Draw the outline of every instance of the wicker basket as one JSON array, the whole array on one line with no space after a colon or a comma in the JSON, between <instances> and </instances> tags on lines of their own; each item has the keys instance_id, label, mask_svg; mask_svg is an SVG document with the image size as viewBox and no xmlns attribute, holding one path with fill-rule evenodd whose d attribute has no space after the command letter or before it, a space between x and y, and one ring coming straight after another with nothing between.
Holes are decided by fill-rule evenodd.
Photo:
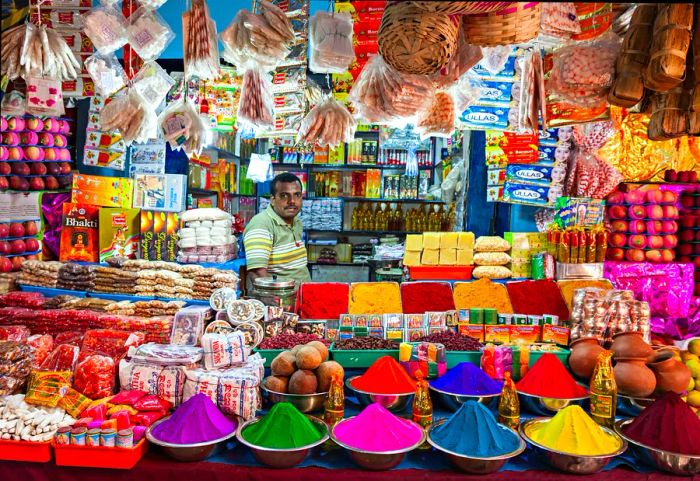
<instances>
[{"instance_id":1,"label":"wicker basket","mask_svg":"<svg viewBox=\"0 0 700 481\"><path fill-rule=\"evenodd\" d=\"M690 103L690 95L688 91L684 89L682 85L667 92L661 93L657 92L651 97L652 112L648 128L648 136L650 140L655 141L671 139L683 136L688 134L690 129L690 118L688 110Z\"/></svg>"},{"instance_id":2,"label":"wicker basket","mask_svg":"<svg viewBox=\"0 0 700 481\"><path fill-rule=\"evenodd\" d=\"M418 8L424 11L429 12L447 14L474 14L495 12L506 8L516 2L493 2L447 1L412 1L404 3L409 3Z\"/></svg>"},{"instance_id":3,"label":"wicker basket","mask_svg":"<svg viewBox=\"0 0 700 481\"><path fill-rule=\"evenodd\" d=\"M667 91L682 84L685 78L686 58L691 42L693 13L693 4L687 3L679 3L677 4L659 4L658 10L653 29L653 39L650 51L650 60L644 75L644 83L646 88L659 92Z\"/></svg>"},{"instance_id":4,"label":"wicker basket","mask_svg":"<svg viewBox=\"0 0 700 481\"><path fill-rule=\"evenodd\" d=\"M434 74L447 64L456 50L459 31L459 23L456 19L441 13L428 13L408 3L391 4L385 9L378 34L379 51L386 62L400 72L413 74L430 75Z\"/></svg>"},{"instance_id":5,"label":"wicker basket","mask_svg":"<svg viewBox=\"0 0 700 481\"><path fill-rule=\"evenodd\" d=\"M462 17L465 39L469 43L482 46L494 46L516 44L526 42L537 36L540 30L541 10L539 2L516 2L512 6L494 13L470 15L466 15Z\"/></svg>"}]
</instances>

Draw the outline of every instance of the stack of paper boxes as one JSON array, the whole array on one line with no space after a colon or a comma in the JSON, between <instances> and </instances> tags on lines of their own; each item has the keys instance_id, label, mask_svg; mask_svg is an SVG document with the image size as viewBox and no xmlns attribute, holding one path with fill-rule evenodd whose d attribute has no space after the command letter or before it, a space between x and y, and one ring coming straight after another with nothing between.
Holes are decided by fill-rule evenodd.
<instances>
[{"instance_id":1,"label":"stack of paper boxes","mask_svg":"<svg viewBox=\"0 0 700 481\"><path fill-rule=\"evenodd\" d=\"M475 235L471 232L426 232L428 233L407 236L406 241L404 259L404 266L417 266L421 265L432 266L473 265Z\"/></svg>"},{"instance_id":2,"label":"stack of paper boxes","mask_svg":"<svg viewBox=\"0 0 700 481\"><path fill-rule=\"evenodd\" d=\"M505 232L504 237L511 245L511 253L510 251L511 261L510 268L513 278L528 278L532 277L532 268L531 259L533 255L542 252L546 250L546 245L547 237L546 233L530 232Z\"/></svg>"}]
</instances>

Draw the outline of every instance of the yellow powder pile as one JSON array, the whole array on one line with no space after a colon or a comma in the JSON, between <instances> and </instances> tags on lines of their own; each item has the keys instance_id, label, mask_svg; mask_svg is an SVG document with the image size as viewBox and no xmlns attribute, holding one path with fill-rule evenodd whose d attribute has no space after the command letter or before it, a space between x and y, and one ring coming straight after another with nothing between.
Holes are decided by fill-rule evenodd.
<instances>
[{"instance_id":1,"label":"yellow powder pile","mask_svg":"<svg viewBox=\"0 0 700 481\"><path fill-rule=\"evenodd\" d=\"M618 438L606 432L587 415L580 406L572 405L563 409L548 421L528 426L526 433L533 441L552 449L570 454L581 455L600 455L611 454L620 448L621 444Z\"/></svg>"},{"instance_id":2,"label":"yellow powder pile","mask_svg":"<svg viewBox=\"0 0 700 481\"><path fill-rule=\"evenodd\" d=\"M455 283L453 294L456 309L485 308L492 308L496 309L498 313L514 313L507 290L503 284L496 283L486 278L483 278L472 282L461 282Z\"/></svg>"},{"instance_id":3,"label":"yellow powder pile","mask_svg":"<svg viewBox=\"0 0 700 481\"><path fill-rule=\"evenodd\" d=\"M611 290L613 287L610 281L606 279L599 280L571 280L557 281L558 286L565 301L568 309L571 313L574 292L576 289L587 288L597 288L605 290Z\"/></svg>"},{"instance_id":4,"label":"yellow powder pile","mask_svg":"<svg viewBox=\"0 0 700 481\"><path fill-rule=\"evenodd\" d=\"M365 283L353 283L350 289L349 314L379 314L402 313L402 305L399 284L391 282L370 282Z\"/></svg>"}]
</instances>

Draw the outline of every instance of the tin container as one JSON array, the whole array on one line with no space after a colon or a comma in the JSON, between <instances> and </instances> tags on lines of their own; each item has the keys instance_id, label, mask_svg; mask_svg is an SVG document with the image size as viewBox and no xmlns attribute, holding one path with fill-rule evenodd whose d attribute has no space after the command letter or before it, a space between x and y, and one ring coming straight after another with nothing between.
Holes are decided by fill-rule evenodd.
<instances>
[{"instance_id":1,"label":"tin container","mask_svg":"<svg viewBox=\"0 0 700 481\"><path fill-rule=\"evenodd\" d=\"M86 446L96 446L94 447L100 446L101 431L98 427L94 429L90 429L87 431L86 442Z\"/></svg>"},{"instance_id":2,"label":"tin container","mask_svg":"<svg viewBox=\"0 0 700 481\"><path fill-rule=\"evenodd\" d=\"M484 309L478 308L471 308L470 310L469 321L470 324L484 324Z\"/></svg>"},{"instance_id":3,"label":"tin container","mask_svg":"<svg viewBox=\"0 0 700 481\"><path fill-rule=\"evenodd\" d=\"M55 440L56 444L61 445L69 445L71 442L71 427L63 427L58 429L55 435Z\"/></svg>"},{"instance_id":4,"label":"tin container","mask_svg":"<svg viewBox=\"0 0 700 481\"><path fill-rule=\"evenodd\" d=\"M118 431L117 438L116 446L120 448L133 448L133 430L130 428L129 428Z\"/></svg>"},{"instance_id":5,"label":"tin container","mask_svg":"<svg viewBox=\"0 0 700 481\"><path fill-rule=\"evenodd\" d=\"M74 428L70 431L71 439L71 444L75 445L82 446L86 445L86 440L87 428L83 427L77 427L79 428Z\"/></svg>"},{"instance_id":6,"label":"tin container","mask_svg":"<svg viewBox=\"0 0 700 481\"><path fill-rule=\"evenodd\" d=\"M498 314L496 309L492 308L485 308L484 310L483 308L484 316L484 324L489 325L496 325L498 322Z\"/></svg>"},{"instance_id":7,"label":"tin container","mask_svg":"<svg viewBox=\"0 0 700 481\"><path fill-rule=\"evenodd\" d=\"M104 429L101 433L101 446L106 447L115 447L116 443L117 433L115 429Z\"/></svg>"}]
</instances>

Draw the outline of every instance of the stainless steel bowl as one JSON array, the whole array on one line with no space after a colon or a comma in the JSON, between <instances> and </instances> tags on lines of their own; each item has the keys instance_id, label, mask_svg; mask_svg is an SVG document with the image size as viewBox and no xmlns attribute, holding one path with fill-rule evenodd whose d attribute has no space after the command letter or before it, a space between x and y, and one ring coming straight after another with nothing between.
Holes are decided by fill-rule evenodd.
<instances>
[{"instance_id":1,"label":"stainless steel bowl","mask_svg":"<svg viewBox=\"0 0 700 481\"><path fill-rule=\"evenodd\" d=\"M391 412L397 413L402 411L412 403L414 392L407 393L387 394L383 394L371 393L359 390L352 386L352 381L360 376L354 376L346 379L346 386L350 391L354 392L358 400L362 407L365 407L373 403L378 403Z\"/></svg>"},{"instance_id":2,"label":"stainless steel bowl","mask_svg":"<svg viewBox=\"0 0 700 481\"><path fill-rule=\"evenodd\" d=\"M555 450L537 443L530 438L527 433L528 427L535 424L549 421L550 418L534 418L521 424L520 433L523 438L528 444L532 445L533 449L539 453L554 467L564 472L572 474L591 474L602 470L614 457L624 453L627 448L627 442L617 434L614 430L601 426L601 429L614 436L620 441L620 447L613 453L602 455L577 455Z\"/></svg>"},{"instance_id":3,"label":"stainless steel bowl","mask_svg":"<svg viewBox=\"0 0 700 481\"><path fill-rule=\"evenodd\" d=\"M518 438L519 444L517 449L509 453L493 457L474 457L465 455L448 450L442 447L434 441L431 437L432 430L446 420L439 420L432 425L428 431L427 436L427 442L439 451L443 452L455 467L464 472L474 474L487 474L495 472L505 465L508 460L522 453L526 448L526 444L516 431L504 426L504 428L510 431Z\"/></svg>"},{"instance_id":4,"label":"stainless steel bowl","mask_svg":"<svg viewBox=\"0 0 700 481\"><path fill-rule=\"evenodd\" d=\"M190 444L174 444L165 442L154 437L152 433L153 429L161 423L167 420L170 416L158 420L154 423L146 430L145 435L148 441L153 444L159 446L162 451L175 460L186 462L192 462L201 461L214 454L222 443L228 440L236 435L236 429L228 435L218 439L206 442Z\"/></svg>"},{"instance_id":5,"label":"stainless steel bowl","mask_svg":"<svg viewBox=\"0 0 700 481\"><path fill-rule=\"evenodd\" d=\"M339 446L345 448L348 452L352 460L360 467L370 470L388 470L397 466L403 459L407 453L417 448L426 441L426 437L425 431L415 423L422 433L421 438L416 444L400 450L381 452L371 452L362 450L345 444L337 439L334 433L337 426L353 418L349 417L335 425L331 433L331 439Z\"/></svg>"},{"instance_id":6,"label":"stainless steel bowl","mask_svg":"<svg viewBox=\"0 0 700 481\"><path fill-rule=\"evenodd\" d=\"M590 398L589 394L583 397L573 398L555 398L536 396L523 393L518 391L521 409L524 409L528 412L543 416L550 416L554 415L559 411L564 408L571 405L582 405Z\"/></svg>"},{"instance_id":7,"label":"stainless steel bowl","mask_svg":"<svg viewBox=\"0 0 700 481\"><path fill-rule=\"evenodd\" d=\"M287 402L293 404L301 413L310 413L323 410L323 406L327 393L328 392L309 394L297 394L281 393L268 389L265 382L262 382L261 387L264 398L271 404L282 402Z\"/></svg>"},{"instance_id":8,"label":"stainless steel bowl","mask_svg":"<svg viewBox=\"0 0 700 481\"><path fill-rule=\"evenodd\" d=\"M240 443L250 448L252 453L258 462L269 467L284 469L294 467L303 461L313 448L327 441L329 437L327 424L319 419L307 415L307 418L317 425L323 428L324 434L322 438L315 442L307 445L292 449L267 448L253 444L245 440L242 433L245 428L260 421L263 418L255 418L241 424L238 428L236 435Z\"/></svg>"},{"instance_id":9,"label":"stainless steel bowl","mask_svg":"<svg viewBox=\"0 0 700 481\"><path fill-rule=\"evenodd\" d=\"M666 472L676 475L692 476L700 474L700 456L686 455L671 452L648 446L631 439L624 434L621 428L632 421L632 419L618 421L615 425L615 431L630 445L630 449L637 459L649 465Z\"/></svg>"},{"instance_id":10,"label":"stainless steel bowl","mask_svg":"<svg viewBox=\"0 0 700 481\"><path fill-rule=\"evenodd\" d=\"M463 395L450 393L430 386L431 391L437 400L441 402L444 406L453 411L457 411L461 406L463 404L468 401L473 401L481 403L488 407L494 404L495 400L500 396L500 393L491 395Z\"/></svg>"},{"instance_id":11,"label":"stainless steel bowl","mask_svg":"<svg viewBox=\"0 0 700 481\"><path fill-rule=\"evenodd\" d=\"M617 408L618 414L636 417L638 415L648 406L654 402L654 399L644 398L637 398L621 395L618 394L618 399Z\"/></svg>"}]
</instances>

